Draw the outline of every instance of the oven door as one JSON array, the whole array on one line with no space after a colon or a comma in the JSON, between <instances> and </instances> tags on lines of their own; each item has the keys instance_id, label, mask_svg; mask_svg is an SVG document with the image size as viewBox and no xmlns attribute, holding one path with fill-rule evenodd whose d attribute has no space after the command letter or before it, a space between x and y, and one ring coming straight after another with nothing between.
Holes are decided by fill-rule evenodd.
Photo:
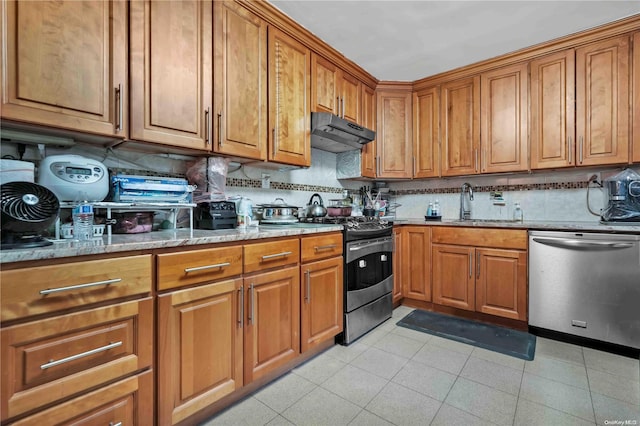
<instances>
[{"instance_id":1,"label":"oven door","mask_svg":"<svg viewBox=\"0 0 640 426\"><path fill-rule=\"evenodd\" d=\"M345 267L346 274L345 281L346 292L345 303L346 312L349 312L374 300L393 290L392 254L393 248L393 237L384 237L384 238L355 241L346 244Z\"/></svg>"}]
</instances>

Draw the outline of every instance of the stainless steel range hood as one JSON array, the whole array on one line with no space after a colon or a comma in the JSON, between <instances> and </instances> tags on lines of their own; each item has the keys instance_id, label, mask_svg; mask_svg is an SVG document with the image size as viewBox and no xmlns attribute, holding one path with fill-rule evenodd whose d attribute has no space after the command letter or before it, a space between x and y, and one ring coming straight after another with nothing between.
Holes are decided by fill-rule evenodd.
<instances>
[{"instance_id":1,"label":"stainless steel range hood","mask_svg":"<svg viewBox=\"0 0 640 426\"><path fill-rule=\"evenodd\" d=\"M313 112L311 116L311 147L326 151L337 153L354 150L360 150L362 146L374 140L376 135L375 131L363 127L330 113L322 112Z\"/></svg>"}]
</instances>

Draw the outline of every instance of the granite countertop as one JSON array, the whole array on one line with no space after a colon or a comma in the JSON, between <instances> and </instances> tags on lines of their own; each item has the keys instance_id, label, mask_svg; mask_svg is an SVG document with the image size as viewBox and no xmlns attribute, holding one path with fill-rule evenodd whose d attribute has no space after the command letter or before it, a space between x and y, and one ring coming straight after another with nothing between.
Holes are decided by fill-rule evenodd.
<instances>
[{"instance_id":1,"label":"granite countertop","mask_svg":"<svg viewBox=\"0 0 640 426\"><path fill-rule=\"evenodd\" d=\"M601 224L597 221L591 222L553 221L530 221L518 222L510 220L490 219L474 219L462 221L457 219L443 219L439 221L428 221L423 218L398 218L394 219L394 224L401 225L421 225L444 226L482 227L491 228L504 228L534 230L561 231L582 231L611 233L611 232L640 234L640 226L620 225L609 225Z\"/></svg>"},{"instance_id":2,"label":"granite countertop","mask_svg":"<svg viewBox=\"0 0 640 426\"><path fill-rule=\"evenodd\" d=\"M205 244L252 240L328 232L342 230L342 225L300 223L289 225L262 225L245 229L213 230L193 230L193 237L189 229L167 230L136 234L114 234L109 238L106 234L101 238L83 242L68 240L54 240L53 245L45 247L28 249L13 249L0 251L0 264L14 262L71 257L75 256L123 252L127 251L202 245Z\"/></svg>"},{"instance_id":3,"label":"granite countertop","mask_svg":"<svg viewBox=\"0 0 640 426\"><path fill-rule=\"evenodd\" d=\"M85 255L115 253L129 251L189 246L252 240L337 231L342 231L342 225L299 223L287 225L262 225L245 229L215 230L193 230L193 236L188 229L158 231L138 234L115 234L110 237L106 236L86 242L63 240L54 241L53 245L41 248L0 250L0 264L14 262L71 257ZM640 226L616 225L604 225L597 222L541 221L516 222L508 220L474 220L462 221L455 219L444 219L440 221L427 221L423 218L394 218L394 224L402 225L452 226L538 230L580 231L612 233L612 232L640 234Z\"/></svg>"}]
</instances>

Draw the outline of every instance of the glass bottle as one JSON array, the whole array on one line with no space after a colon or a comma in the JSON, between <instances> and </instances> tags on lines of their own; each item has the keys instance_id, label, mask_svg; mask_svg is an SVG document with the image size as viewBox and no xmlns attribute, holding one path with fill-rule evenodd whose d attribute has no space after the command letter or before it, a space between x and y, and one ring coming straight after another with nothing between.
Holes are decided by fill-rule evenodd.
<instances>
[{"instance_id":1,"label":"glass bottle","mask_svg":"<svg viewBox=\"0 0 640 426\"><path fill-rule=\"evenodd\" d=\"M520 206L520 204L519 202L515 202L515 207L513 213L513 217L514 221L521 222L523 222L523 211Z\"/></svg>"}]
</instances>

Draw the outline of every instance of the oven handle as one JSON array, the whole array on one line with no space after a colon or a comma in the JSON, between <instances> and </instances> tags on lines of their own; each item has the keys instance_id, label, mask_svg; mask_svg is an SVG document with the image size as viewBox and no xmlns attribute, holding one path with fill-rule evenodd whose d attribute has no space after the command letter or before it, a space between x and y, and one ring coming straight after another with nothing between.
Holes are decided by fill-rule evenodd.
<instances>
[{"instance_id":1,"label":"oven handle","mask_svg":"<svg viewBox=\"0 0 640 426\"><path fill-rule=\"evenodd\" d=\"M356 251L378 245L382 245L388 242L389 241L383 241L377 240L370 243L349 247L349 251Z\"/></svg>"}]
</instances>

